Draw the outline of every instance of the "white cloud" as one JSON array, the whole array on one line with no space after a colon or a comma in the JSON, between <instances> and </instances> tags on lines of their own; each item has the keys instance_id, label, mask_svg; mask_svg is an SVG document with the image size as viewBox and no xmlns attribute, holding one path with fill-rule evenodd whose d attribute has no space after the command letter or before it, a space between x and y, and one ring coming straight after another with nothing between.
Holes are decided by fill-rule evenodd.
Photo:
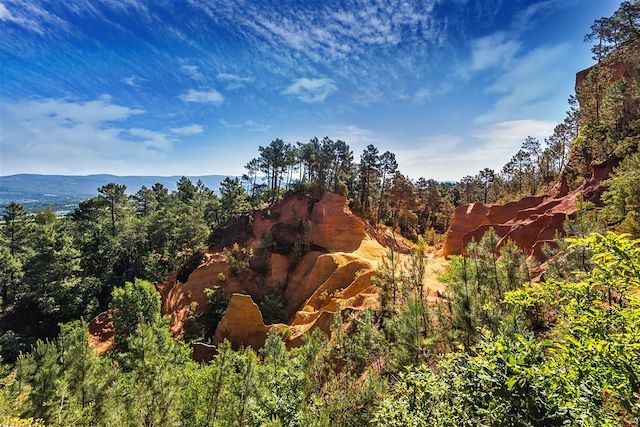
<instances>
[{"instance_id":1,"label":"white cloud","mask_svg":"<svg viewBox=\"0 0 640 427\"><path fill-rule=\"evenodd\" d=\"M79 102L62 99L50 99L15 102L1 102L0 115L2 119L2 132L0 136L0 145L2 149L0 168L2 174L35 172L40 173L67 173L74 174L100 171L114 173L131 171L130 164L143 164L151 158L158 158L170 151L175 140L160 132L137 127L128 128L125 123L133 117L144 113L144 111L113 103L110 96L102 96L95 100Z\"/></svg>"},{"instance_id":2,"label":"white cloud","mask_svg":"<svg viewBox=\"0 0 640 427\"><path fill-rule=\"evenodd\" d=\"M243 122L239 123L232 123L227 121L223 119L218 120L222 126L227 129L245 129L251 132L263 132L268 130L271 128L271 124L264 124L258 123L252 120L247 120Z\"/></svg>"},{"instance_id":3,"label":"white cloud","mask_svg":"<svg viewBox=\"0 0 640 427\"><path fill-rule=\"evenodd\" d=\"M435 40L440 34L440 23L433 17L434 1L403 2L359 1L340 6L319 3L317 8L286 5L279 7L277 2L268 8L255 3L207 2L194 0L194 3L213 19L223 19L239 27L240 33L252 38L257 37L280 52L282 47L287 47L314 58L338 58L364 51L370 46L395 46L405 39L423 43Z\"/></svg>"},{"instance_id":4,"label":"white cloud","mask_svg":"<svg viewBox=\"0 0 640 427\"><path fill-rule=\"evenodd\" d=\"M9 2L0 2L0 21L11 22L24 28L37 33L41 35L45 34L45 30L52 29L67 31L69 28L69 23L35 3L27 1L11 1ZM11 4L11 10L4 4Z\"/></svg>"},{"instance_id":5,"label":"white cloud","mask_svg":"<svg viewBox=\"0 0 640 427\"><path fill-rule=\"evenodd\" d=\"M154 131L148 129L138 128L127 129L127 133L132 136L137 137L144 146L161 151L169 151L172 147L173 143L177 141L167 136L164 132Z\"/></svg>"},{"instance_id":6,"label":"white cloud","mask_svg":"<svg viewBox=\"0 0 640 427\"><path fill-rule=\"evenodd\" d=\"M204 103L208 103L216 105L222 104L225 98L218 91L214 89L203 91L193 89L189 89L187 93L180 95L180 99L186 102Z\"/></svg>"},{"instance_id":7,"label":"white cloud","mask_svg":"<svg viewBox=\"0 0 640 427\"><path fill-rule=\"evenodd\" d=\"M338 89L332 79L324 78L307 78L306 77L296 79L283 93L296 96L301 101L309 103L315 103L322 102L330 95Z\"/></svg>"},{"instance_id":8,"label":"white cloud","mask_svg":"<svg viewBox=\"0 0 640 427\"><path fill-rule=\"evenodd\" d=\"M146 79L144 79L136 75L130 75L132 76L124 77L121 81L130 86L135 87L139 86L141 82L146 81Z\"/></svg>"},{"instance_id":9,"label":"white cloud","mask_svg":"<svg viewBox=\"0 0 640 427\"><path fill-rule=\"evenodd\" d=\"M511 156L517 151L524 139L528 136L532 136L541 140L547 137L552 133L555 126L555 122L526 119L522 120L514 120L495 123L480 130L471 135L484 143L481 148L475 150L473 156L480 155L489 159L496 156L503 159L505 155ZM481 154L487 151L486 155Z\"/></svg>"},{"instance_id":10,"label":"white cloud","mask_svg":"<svg viewBox=\"0 0 640 427\"><path fill-rule=\"evenodd\" d=\"M495 67L507 67L512 61L514 57L521 47L521 42L503 32L496 32L496 33L483 37L475 39L471 42L471 63L469 67L471 71L480 71Z\"/></svg>"},{"instance_id":11,"label":"white cloud","mask_svg":"<svg viewBox=\"0 0 640 427\"><path fill-rule=\"evenodd\" d=\"M16 18L9 11L3 3L0 3L0 20L5 21L12 21Z\"/></svg>"},{"instance_id":12,"label":"white cloud","mask_svg":"<svg viewBox=\"0 0 640 427\"><path fill-rule=\"evenodd\" d=\"M292 80L298 76L332 73L331 78L337 82L349 82L353 91L351 99L369 104L373 101L386 100L406 91L407 77L420 79L424 77L426 64L433 56L433 48L451 48L446 43L445 35L451 22L451 17L436 16L435 6L440 0L393 1L385 0L349 0L337 4L333 2L233 2L221 0L190 0L191 4L201 9L204 16L242 38L259 53L260 63L272 73ZM316 97L304 97L310 101Z\"/></svg>"},{"instance_id":13,"label":"white cloud","mask_svg":"<svg viewBox=\"0 0 640 427\"><path fill-rule=\"evenodd\" d=\"M430 88L421 88L415 93L414 97L416 101L423 101L429 99L433 94Z\"/></svg>"},{"instance_id":14,"label":"white cloud","mask_svg":"<svg viewBox=\"0 0 640 427\"><path fill-rule=\"evenodd\" d=\"M515 15L512 24L513 28L520 29L530 27L533 21L534 21L540 18L535 15L541 15L541 12L546 12L565 6L570 3L565 0L543 0L532 4L531 4Z\"/></svg>"},{"instance_id":15,"label":"white cloud","mask_svg":"<svg viewBox=\"0 0 640 427\"><path fill-rule=\"evenodd\" d=\"M440 134L427 136L413 148L405 150L395 150L397 159L401 170L413 178L423 177L454 181L459 179L466 175L475 175L479 169L486 167L492 168L498 171L517 151L526 137L531 136L542 140L551 134L555 125L553 122L528 119L499 122L483 127L467 135Z\"/></svg>"},{"instance_id":16,"label":"white cloud","mask_svg":"<svg viewBox=\"0 0 640 427\"><path fill-rule=\"evenodd\" d=\"M204 76L201 72L198 66L194 65L183 65L182 67L181 65L181 70L190 77L195 80L201 81L204 80Z\"/></svg>"},{"instance_id":17,"label":"white cloud","mask_svg":"<svg viewBox=\"0 0 640 427\"><path fill-rule=\"evenodd\" d=\"M564 43L556 46L542 46L532 50L515 61L512 66L497 75L494 82L487 90L491 93L497 94L497 98L492 108L484 114L474 120L477 124L503 120L515 117L530 117L541 111L549 110L567 97L567 93L560 92L558 88L565 87L566 77L557 71L564 60L569 49L569 44Z\"/></svg>"},{"instance_id":18,"label":"white cloud","mask_svg":"<svg viewBox=\"0 0 640 427\"><path fill-rule=\"evenodd\" d=\"M132 116L144 113L144 110L130 108L112 103L110 95L102 95L97 100L82 102L73 102L62 99L48 99L37 101L29 101L13 103L6 103L6 112L25 120L25 124L35 124L32 118L47 117L50 123L64 124L68 129L80 124L89 124L93 126L99 126L109 122L124 120ZM6 120L5 124L10 122Z\"/></svg>"},{"instance_id":19,"label":"white cloud","mask_svg":"<svg viewBox=\"0 0 640 427\"><path fill-rule=\"evenodd\" d=\"M242 83L248 83L254 81L253 77L245 77L229 73L220 73L216 76L218 80L235 82Z\"/></svg>"},{"instance_id":20,"label":"white cloud","mask_svg":"<svg viewBox=\"0 0 640 427\"><path fill-rule=\"evenodd\" d=\"M203 126L196 124L191 124L193 125L188 125L183 127L171 128L170 131L175 134L182 135L194 135L203 133L204 129Z\"/></svg>"},{"instance_id":21,"label":"white cloud","mask_svg":"<svg viewBox=\"0 0 640 427\"><path fill-rule=\"evenodd\" d=\"M465 141L462 136L446 134L438 134L425 137L422 141L418 141L415 146L409 149L398 149L394 150L401 171L414 179L421 177L432 178L440 180L455 180L461 177L461 169L458 162L454 158L459 155L459 146Z\"/></svg>"},{"instance_id":22,"label":"white cloud","mask_svg":"<svg viewBox=\"0 0 640 427\"><path fill-rule=\"evenodd\" d=\"M334 125L326 128L329 136L335 140L339 139L345 141L355 152L360 151L370 144L375 144L380 142L373 131L356 125Z\"/></svg>"},{"instance_id":23,"label":"white cloud","mask_svg":"<svg viewBox=\"0 0 640 427\"><path fill-rule=\"evenodd\" d=\"M235 74L227 73L220 73L217 75L217 79L226 83L225 90L233 90L241 88L245 86L245 85L254 81L254 77L244 76L240 76Z\"/></svg>"}]
</instances>

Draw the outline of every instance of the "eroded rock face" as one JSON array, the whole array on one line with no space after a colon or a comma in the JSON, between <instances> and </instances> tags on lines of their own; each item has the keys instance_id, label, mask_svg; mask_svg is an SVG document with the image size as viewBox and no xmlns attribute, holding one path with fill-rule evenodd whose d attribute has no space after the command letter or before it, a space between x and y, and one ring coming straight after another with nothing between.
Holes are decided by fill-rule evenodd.
<instances>
[{"instance_id":1,"label":"eroded rock face","mask_svg":"<svg viewBox=\"0 0 640 427\"><path fill-rule=\"evenodd\" d=\"M249 295L233 294L230 300L226 311L216 330L213 342L218 343L226 339L230 341L236 346L250 346L255 348L259 348L263 346L266 339L269 328L264 324L262 314L257 306Z\"/></svg>"},{"instance_id":2,"label":"eroded rock face","mask_svg":"<svg viewBox=\"0 0 640 427\"><path fill-rule=\"evenodd\" d=\"M202 309L206 306L207 300L205 289L220 285L227 293L240 292L242 287L238 280L231 273L226 258L222 252L208 254L204 262L189 275L188 279L184 284L178 281L175 274L167 278L164 283L158 286L162 297L162 314L168 317L169 322L172 332L176 338L182 338L184 321L188 316L193 304L197 309Z\"/></svg>"},{"instance_id":3,"label":"eroded rock face","mask_svg":"<svg viewBox=\"0 0 640 427\"><path fill-rule=\"evenodd\" d=\"M368 237L365 231L365 223L358 217L352 214L344 197L339 195L327 192L322 196L321 200L314 205L310 218L313 225L311 232L311 240L313 244L324 248L330 252L354 252L359 248L363 240Z\"/></svg>"},{"instance_id":4,"label":"eroded rock face","mask_svg":"<svg viewBox=\"0 0 640 427\"><path fill-rule=\"evenodd\" d=\"M511 203L487 205L480 203L472 203L459 206L455 211L446 235L443 251L444 256L463 254L466 247L472 240L478 241L487 230L493 228L500 238L497 249L511 239L528 254L540 260L544 260L543 247L546 243L553 245L556 233L562 234L564 220L575 215L581 198L598 204L602 189L602 181L608 177L616 163L614 158L603 164L593 168L592 176L573 192L569 192L566 180L562 178L546 195L526 197Z\"/></svg>"},{"instance_id":5,"label":"eroded rock face","mask_svg":"<svg viewBox=\"0 0 640 427\"><path fill-rule=\"evenodd\" d=\"M207 300L206 289L218 286L231 296L228 307L211 340L215 344L227 339L235 346L262 347L270 328L289 328L287 345L294 346L300 344L305 333L317 327L329 331L335 312L346 309L359 310L376 307L377 301L376 289L371 280L377 266L387 249L385 243L394 240L391 234L380 233L350 210L346 198L336 194L326 193L314 201L302 195L294 195L263 211L255 212L255 219L249 226L251 237L238 242L242 248L250 248L253 252L249 268L240 272L231 270L226 256L221 249L207 254L205 259L182 283L175 273L157 286L162 298L162 314L167 317L174 337L182 339L185 321L192 310L200 311L206 308ZM286 303L287 324L265 325L257 302L269 292L280 292ZM105 313L92 321L92 340L98 349L111 346L113 331L109 316ZM194 346L194 358L207 361L215 352L210 345L200 344ZM294 247L303 243L306 250L294 256ZM401 251L408 249L401 241L394 248Z\"/></svg>"},{"instance_id":6,"label":"eroded rock face","mask_svg":"<svg viewBox=\"0 0 640 427\"><path fill-rule=\"evenodd\" d=\"M114 346L114 332L115 332L110 310L98 314L89 324L89 335L90 343L95 349L97 354L102 355Z\"/></svg>"},{"instance_id":7,"label":"eroded rock face","mask_svg":"<svg viewBox=\"0 0 640 427\"><path fill-rule=\"evenodd\" d=\"M279 251L303 232L307 234L308 243L313 249L295 261L292 256L275 253L269 255L269 278L271 282L282 283L289 324L265 325L258 307L248 295L234 294L222 320L217 326L214 343L227 339L235 346L248 345L260 348L271 328L286 328L290 329L287 345L292 346L300 344L305 333L316 328L328 331L336 312L345 309L359 310L376 307L377 301L376 290L371 281L375 268L387 249L379 243L380 238L362 219L352 213L345 198L336 194L326 193L313 204L308 199L296 196L278 203L267 213L259 212L253 225L254 238L246 244L258 251L265 249L265 238L270 241L272 250ZM298 233L292 236L288 231L298 226ZM304 231L301 224L304 220L310 224Z\"/></svg>"}]
</instances>

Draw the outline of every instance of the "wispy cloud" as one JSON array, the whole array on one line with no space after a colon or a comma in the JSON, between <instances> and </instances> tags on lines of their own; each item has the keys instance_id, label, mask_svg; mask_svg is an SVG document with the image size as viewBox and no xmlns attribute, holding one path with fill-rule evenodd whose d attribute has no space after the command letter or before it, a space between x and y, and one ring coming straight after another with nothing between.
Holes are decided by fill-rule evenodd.
<instances>
[{"instance_id":1,"label":"wispy cloud","mask_svg":"<svg viewBox=\"0 0 640 427\"><path fill-rule=\"evenodd\" d=\"M413 143L411 148L394 150L401 170L412 178L427 177L442 180L451 180L461 178L461 172L467 168L463 167L454 158L460 154L460 147L464 141L464 137L459 135L443 134L436 134L434 135L429 135Z\"/></svg>"},{"instance_id":2,"label":"wispy cloud","mask_svg":"<svg viewBox=\"0 0 640 427\"><path fill-rule=\"evenodd\" d=\"M388 2L371 0L351 1L341 5L330 5L314 7L298 6L262 7L257 3L235 3L219 1L207 2L196 0L192 1L213 19L225 19L242 28L248 36L259 37L268 44L275 47L288 47L315 58L324 57L341 57L364 51L367 46L397 45L405 38L416 40L430 41L436 39L439 33L438 23L433 14L435 1L427 0L412 2Z\"/></svg>"},{"instance_id":3,"label":"wispy cloud","mask_svg":"<svg viewBox=\"0 0 640 427\"><path fill-rule=\"evenodd\" d=\"M184 73L190 77L195 80L200 81L204 80L204 76L197 65L183 65L182 64L181 69Z\"/></svg>"},{"instance_id":4,"label":"wispy cloud","mask_svg":"<svg viewBox=\"0 0 640 427\"><path fill-rule=\"evenodd\" d=\"M222 126L227 129L243 129L247 130L251 132L263 132L268 130L272 127L270 124L266 124L258 123L252 120L247 120L243 122L239 123L232 123L223 119L218 120Z\"/></svg>"},{"instance_id":5,"label":"wispy cloud","mask_svg":"<svg viewBox=\"0 0 640 427\"><path fill-rule=\"evenodd\" d=\"M556 71L569 50L569 44L564 43L553 46L541 46L516 59L511 67L503 71L496 76L493 84L488 87L489 93L497 95L497 99L491 109L475 119L475 123L484 123L509 118L530 116L533 112L542 110L544 105L554 104L564 99L569 94L563 93L558 93L558 88L562 87L563 77Z\"/></svg>"},{"instance_id":6,"label":"wispy cloud","mask_svg":"<svg viewBox=\"0 0 640 427\"><path fill-rule=\"evenodd\" d=\"M142 128L132 128L127 130L127 133L132 136L139 138L140 143L149 148L161 151L169 151L177 140L170 138L166 133Z\"/></svg>"},{"instance_id":7,"label":"wispy cloud","mask_svg":"<svg viewBox=\"0 0 640 427\"><path fill-rule=\"evenodd\" d=\"M296 79L283 93L296 96L300 100L307 103L317 103L322 102L330 95L338 89L332 79L324 78L307 78L306 77Z\"/></svg>"},{"instance_id":8,"label":"wispy cloud","mask_svg":"<svg viewBox=\"0 0 640 427\"><path fill-rule=\"evenodd\" d=\"M421 101L426 100L432 97L433 93L431 89L429 88L421 88L415 93L414 97L417 101Z\"/></svg>"},{"instance_id":9,"label":"wispy cloud","mask_svg":"<svg viewBox=\"0 0 640 427\"><path fill-rule=\"evenodd\" d=\"M279 2L231 2L220 0L190 0L213 24L221 26L258 51L266 75L272 75L291 80L301 75L324 75L336 82L349 83L353 92L352 99L365 103L392 99L394 95L407 90L406 83L410 78L419 78L425 71L425 64L434 59L434 52L442 52L446 42L447 27L453 18L437 16L436 8L437 0L426 0L391 2L387 0L346 0L329 4L325 2L302 2L287 4ZM463 8L458 3L452 8ZM304 98L315 100L314 96Z\"/></svg>"},{"instance_id":10,"label":"wispy cloud","mask_svg":"<svg viewBox=\"0 0 640 427\"><path fill-rule=\"evenodd\" d=\"M216 89L204 90L189 89L187 93L180 95L180 99L186 102L203 103L207 103L217 105L223 104L224 98Z\"/></svg>"},{"instance_id":11,"label":"wispy cloud","mask_svg":"<svg viewBox=\"0 0 640 427\"><path fill-rule=\"evenodd\" d=\"M500 158L513 155L527 136L532 136L542 140L551 134L555 126L555 122L529 119L498 122L488 126L470 135L482 141L482 146L477 149L471 156L476 160L478 155L483 159Z\"/></svg>"},{"instance_id":12,"label":"wispy cloud","mask_svg":"<svg viewBox=\"0 0 640 427\"><path fill-rule=\"evenodd\" d=\"M358 159L363 149L369 144L373 144L381 148L389 143L378 133L365 127L354 124L334 124L323 127L317 136L326 135L335 140L344 140L350 147L353 150L355 158Z\"/></svg>"},{"instance_id":13,"label":"wispy cloud","mask_svg":"<svg viewBox=\"0 0 640 427\"><path fill-rule=\"evenodd\" d=\"M470 71L480 71L495 67L508 67L521 47L521 43L504 32L497 32L490 35L478 38L471 41L471 62L469 67Z\"/></svg>"},{"instance_id":14,"label":"wispy cloud","mask_svg":"<svg viewBox=\"0 0 640 427\"><path fill-rule=\"evenodd\" d=\"M204 132L204 129L202 125L197 124L194 124L186 126L183 127L171 128L170 131L175 134L189 136L189 135L193 135L200 134Z\"/></svg>"},{"instance_id":15,"label":"wispy cloud","mask_svg":"<svg viewBox=\"0 0 640 427\"><path fill-rule=\"evenodd\" d=\"M3 3L0 3L0 20L5 21L11 22L15 22L17 18L13 16L13 15L6 7Z\"/></svg>"},{"instance_id":16,"label":"wispy cloud","mask_svg":"<svg viewBox=\"0 0 640 427\"><path fill-rule=\"evenodd\" d=\"M135 117L144 114L143 110L132 108L114 103L111 97L104 95L95 100L85 101L74 101L63 99L50 99L0 103L0 113L3 118L3 130L0 136L2 148L2 174L25 172L54 173L73 173L94 172L98 170L116 172L126 170L131 161L142 163L171 151L173 145L177 140L160 131L137 127L127 127L127 121Z\"/></svg>"},{"instance_id":17,"label":"wispy cloud","mask_svg":"<svg viewBox=\"0 0 640 427\"><path fill-rule=\"evenodd\" d=\"M14 1L7 2L0 2L0 21L9 22L20 26L43 36L47 30L59 30L68 31L69 25L66 21L37 4L29 1Z\"/></svg>"},{"instance_id":18,"label":"wispy cloud","mask_svg":"<svg viewBox=\"0 0 640 427\"><path fill-rule=\"evenodd\" d=\"M217 76L218 81L226 82L225 90L233 90L241 88L245 86L245 85L254 81L253 77L246 76L242 76L230 73L219 73Z\"/></svg>"},{"instance_id":19,"label":"wispy cloud","mask_svg":"<svg viewBox=\"0 0 640 427\"><path fill-rule=\"evenodd\" d=\"M130 86L135 87L139 86L142 82L146 81L146 79L144 79L136 75L130 75L132 76L124 77L121 81Z\"/></svg>"},{"instance_id":20,"label":"wispy cloud","mask_svg":"<svg viewBox=\"0 0 640 427\"><path fill-rule=\"evenodd\" d=\"M508 69L522 50L523 45L522 38L525 32L532 27L534 23L543 17L545 13L562 7L569 3L562 0L539 0L517 11L514 15L509 26L484 36L470 39L470 59L462 74L493 69Z\"/></svg>"},{"instance_id":21,"label":"wispy cloud","mask_svg":"<svg viewBox=\"0 0 640 427\"><path fill-rule=\"evenodd\" d=\"M519 29L528 28L546 12L565 6L569 3L565 0L543 0L536 2L529 5L520 12L516 14L512 23L512 27L515 29Z\"/></svg>"},{"instance_id":22,"label":"wispy cloud","mask_svg":"<svg viewBox=\"0 0 640 427\"><path fill-rule=\"evenodd\" d=\"M480 168L489 167L498 171L517 151L526 137L531 136L541 140L550 135L555 125L553 122L528 119L499 122L484 126L468 134L438 134L426 136L423 140L414 143L412 148L395 150L397 159L402 170L413 178L423 176L443 180L457 180L466 175L475 175Z\"/></svg>"}]
</instances>

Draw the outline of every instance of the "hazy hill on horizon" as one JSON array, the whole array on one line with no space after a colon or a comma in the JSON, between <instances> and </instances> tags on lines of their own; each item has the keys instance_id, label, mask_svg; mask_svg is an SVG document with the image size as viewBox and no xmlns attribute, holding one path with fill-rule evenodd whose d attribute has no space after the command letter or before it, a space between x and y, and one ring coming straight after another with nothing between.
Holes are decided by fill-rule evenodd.
<instances>
[{"instance_id":1,"label":"hazy hill on horizon","mask_svg":"<svg viewBox=\"0 0 640 427\"><path fill-rule=\"evenodd\" d=\"M57 210L71 210L79 201L98 194L97 188L110 182L126 185L128 194L132 194L138 191L143 185L149 187L158 182L164 185L170 190L175 190L177 181L182 177L181 175L169 176L155 176L151 175L139 176L132 175L124 176L105 174L76 175L16 174L14 175L0 176L0 207L6 206L9 202L14 201L21 203L30 211L46 206L51 206ZM194 183L200 180L210 189L217 191L221 182L227 175L203 175L199 176L188 176Z\"/></svg>"}]
</instances>

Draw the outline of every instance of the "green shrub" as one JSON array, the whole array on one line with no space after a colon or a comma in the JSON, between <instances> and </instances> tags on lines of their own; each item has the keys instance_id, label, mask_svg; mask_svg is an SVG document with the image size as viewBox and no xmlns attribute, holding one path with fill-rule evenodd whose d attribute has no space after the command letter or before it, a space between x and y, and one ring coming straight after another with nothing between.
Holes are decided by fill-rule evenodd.
<instances>
[{"instance_id":1,"label":"green shrub","mask_svg":"<svg viewBox=\"0 0 640 427\"><path fill-rule=\"evenodd\" d=\"M150 282L143 280L135 279L134 282L126 282L123 287L115 288L112 293L112 300L110 306L115 332L115 337L116 345L122 350L126 349L128 339L136 330L140 321L152 326L158 325L161 321L161 301L160 294Z\"/></svg>"}]
</instances>

